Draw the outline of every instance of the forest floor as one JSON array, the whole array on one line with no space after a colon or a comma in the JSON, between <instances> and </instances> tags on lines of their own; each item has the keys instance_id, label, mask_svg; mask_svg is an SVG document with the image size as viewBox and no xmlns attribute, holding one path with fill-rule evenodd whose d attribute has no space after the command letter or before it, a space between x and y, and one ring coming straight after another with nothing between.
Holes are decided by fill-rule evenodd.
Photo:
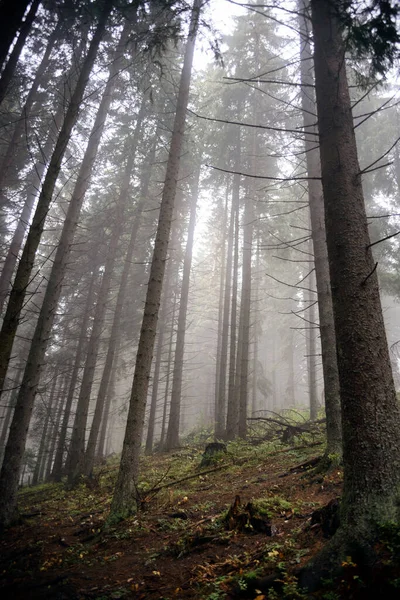
<instances>
[{"instance_id":1,"label":"forest floor","mask_svg":"<svg viewBox=\"0 0 400 600\"><path fill-rule=\"evenodd\" d=\"M381 542L383 559L367 583L350 557L344 564L341 580L325 582L327 587L313 596L300 594L293 573L313 556L327 541L321 526L311 520L313 512L341 495L342 471L336 469L325 475L311 474L296 466L319 456L324 448L319 442L307 443L299 439L294 446L266 443L259 445L232 443L214 465L200 468L203 447L185 447L170 454L159 454L143 458L141 488L142 508L136 516L112 526L106 524L117 467L116 463L99 467L94 479L69 492L62 483L21 489L19 500L21 521L6 531L0 539L0 598L9 599L105 600L123 598L153 600L192 599L217 600L243 598L262 600L270 598L303 599L311 597L333 600L344 598L400 598L400 571L392 554L400 548L400 535L398 531ZM266 591L264 584L271 573L279 573L276 591ZM235 508L228 513L237 496Z\"/></svg>"}]
</instances>

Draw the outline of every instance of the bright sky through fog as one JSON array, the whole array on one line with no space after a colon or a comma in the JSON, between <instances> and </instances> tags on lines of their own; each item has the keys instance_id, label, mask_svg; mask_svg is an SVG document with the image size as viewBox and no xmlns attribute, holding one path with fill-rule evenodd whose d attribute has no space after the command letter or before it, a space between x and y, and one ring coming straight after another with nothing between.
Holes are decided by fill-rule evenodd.
<instances>
[{"instance_id":1,"label":"bright sky through fog","mask_svg":"<svg viewBox=\"0 0 400 600\"><path fill-rule=\"evenodd\" d=\"M233 4L227 0L210 0L205 10L204 15L205 20L214 28L218 38L224 35L232 33L234 26L234 16L246 13L246 9ZM203 70L208 64L214 60L213 52L210 48L209 39L204 39L203 35L198 37L196 44L196 49L194 59L194 67L196 71ZM211 33L209 33L208 38L210 37Z\"/></svg>"}]
</instances>

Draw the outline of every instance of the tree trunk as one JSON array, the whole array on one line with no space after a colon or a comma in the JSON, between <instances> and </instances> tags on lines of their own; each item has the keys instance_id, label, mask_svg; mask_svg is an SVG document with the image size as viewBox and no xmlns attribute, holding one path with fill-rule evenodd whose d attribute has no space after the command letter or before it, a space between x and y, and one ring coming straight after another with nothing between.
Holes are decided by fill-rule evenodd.
<instances>
[{"instance_id":1,"label":"tree trunk","mask_svg":"<svg viewBox=\"0 0 400 600\"><path fill-rule=\"evenodd\" d=\"M226 254L225 248L226 225L228 212L228 204L225 210L225 221L223 231L223 237L224 251L221 256L224 262L226 255L225 276L225 286L221 286L223 289L222 322L221 333L219 341L220 345L218 371L218 388L216 398L214 435L216 440L223 439L226 434L226 415L227 373L229 334L229 325L230 305L232 281L232 259L233 239L235 215L234 198L234 193L232 197ZM238 153L240 157L240 146L236 150L237 154L235 162L235 168L239 169ZM222 261L221 272L224 273L224 265Z\"/></svg>"},{"instance_id":2,"label":"tree trunk","mask_svg":"<svg viewBox=\"0 0 400 600\"><path fill-rule=\"evenodd\" d=\"M317 419L318 413L318 402L317 379L316 371L317 367L316 355L317 347L317 331L316 318L317 320L316 307L312 292L308 292L308 301L309 305L308 314L308 320L306 332L307 364L309 395L310 419L313 421ZM315 288L315 274L313 271L308 278L308 284L311 290Z\"/></svg>"},{"instance_id":3,"label":"tree trunk","mask_svg":"<svg viewBox=\"0 0 400 600\"><path fill-rule=\"evenodd\" d=\"M42 0L33 0L25 19L21 26L18 38L14 46L1 74L0 81L0 106L6 95L10 83L14 74L20 55L22 51L36 15L39 6Z\"/></svg>"},{"instance_id":4,"label":"tree trunk","mask_svg":"<svg viewBox=\"0 0 400 600\"><path fill-rule=\"evenodd\" d=\"M253 368L252 379L253 383L252 388L252 395L251 412L253 417L256 416L259 406L257 399L258 393L258 363L259 365L258 356L258 350L259 324L258 317L256 316L254 318L253 349L253 358L252 362ZM257 231L255 240L257 245L255 270L256 276L253 288L253 302L255 306L255 316L258 315L259 297L259 277L258 277L260 270L260 247L259 232Z\"/></svg>"},{"instance_id":5,"label":"tree trunk","mask_svg":"<svg viewBox=\"0 0 400 600\"><path fill-rule=\"evenodd\" d=\"M91 393L103 326L118 247L119 238L118 233L122 224L122 215L120 210L120 216L116 221L112 230L110 244L100 288L97 299L93 322L93 326L88 346L86 359L74 422L69 452L68 473L68 481L70 485L75 485L80 477L84 472L85 439L87 424L87 419Z\"/></svg>"},{"instance_id":6,"label":"tree trunk","mask_svg":"<svg viewBox=\"0 0 400 600\"><path fill-rule=\"evenodd\" d=\"M14 383L15 388L11 392L9 401L8 406L4 407L6 408L0 439L0 463L2 462L5 450L10 424L14 411L19 388L20 380L20 375Z\"/></svg>"},{"instance_id":7,"label":"tree trunk","mask_svg":"<svg viewBox=\"0 0 400 600\"><path fill-rule=\"evenodd\" d=\"M237 303L238 281L239 251L239 215L240 193L240 175L234 175L234 195L232 199L232 205L235 211L234 246L233 267L232 290L231 327L230 335L229 366L228 389L227 423L226 436L228 440L232 440L238 435L238 423L239 409L235 383L236 366L237 338Z\"/></svg>"},{"instance_id":8,"label":"tree trunk","mask_svg":"<svg viewBox=\"0 0 400 600\"><path fill-rule=\"evenodd\" d=\"M70 383L70 378L69 374L65 374L63 384L60 388L58 401L56 403L56 410L49 437L49 441L47 451L47 461L46 468L44 472L44 481L48 482L51 477L53 463L53 459L55 452L58 438L60 431L60 426L63 409L65 404L64 400Z\"/></svg>"},{"instance_id":9,"label":"tree trunk","mask_svg":"<svg viewBox=\"0 0 400 600\"><path fill-rule=\"evenodd\" d=\"M166 432L167 426L167 419L168 403L170 383L170 378L172 371L172 364L173 349L175 333L175 319L177 304L177 295L175 292L173 303L171 317L171 328L169 342L167 361L166 368L166 381L164 393L163 413L162 418L162 423L160 439L160 448L164 449L165 445ZM177 283L177 278L176 276L175 288Z\"/></svg>"},{"instance_id":10,"label":"tree trunk","mask_svg":"<svg viewBox=\"0 0 400 600\"><path fill-rule=\"evenodd\" d=\"M394 388L380 300L377 275L371 249L358 160L346 71L345 47L334 7L330 0L311 0L315 51L315 73L322 179L325 204L325 217L337 350L342 409L344 482L341 506L341 525L332 544L345 540L336 554L338 561L350 547L361 550L364 556L370 550L379 525L385 522L395 522L398 518L400 471L400 409ZM332 546L326 552L332 553Z\"/></svg>"},{"instance_id":11,"label":"tree trunk","mask_svg":"<svg viewBox=\"0 0 400 600\"><path fill-rule=\"evenodd\" d=\"M148 422L148 427L145 446L145 455L152 455L154 441L155 421L157 408L159 384L161 365L162 352L165 333L165 321L166 315L167 295L170 290L168 279L168 268L167 270L165 289L165 293L161 310L159 324L160 322L157 339L157 346L154 370L152 380L152 389L150 407Z\"/></svg>"},{"instance_id":12,"label":"tree trunk","mask_svg":"<svg viewBox=\"0 0 400 600\"><path fill-rule=\"evenodd\" d=\"M45 222L52 198L57 178L61 167L61 163L74 126L77 120L83 96L97 53L98 48L104 34L106 23L112 8L113 0L106 0L98 24L82 67L76 87L71 99L46 175L39 198L32 224L30 228L17 271L0 334L0 392L3 388L14 340L19 322L20 316L33 268L36 252L39 245ZM0 477L0 491L7 487L7 497L0 505L0 522L7 522L11 517L9 510L5 505L9 504L10 510L14 511L15 505L15 494L12 490L17 488L17 483L11 484L11 478L18 482L18 473L14 471L21 462L15 458L15 464L9 466ZM32 407L26 406L19 408L18 404L14 415L15 427L14 453L18 456L25 443L25 436L22 432L27 430L29 423ZM8 478L9 484L3 481L4 477Z\"/></svg>"},{"instance_id":13,"label":"tree trunk","mask_svg":"<svg viewBox=\"0 0 400 600\"><path fill-rule=\"evenodd\" d=\"M6 61L7 56L18 31L22 25L25 12L31 0L2 0L0 7L0 69L2 68Z\"/></svg>"},{"instance_id":14,"label":"tree trunk","mask_svg":"<svg viewBox=\"0 0 400 600\"><path fill-rule=\"evenodd\" d=\"M241 307L241 337L239 395L239 424L238 433L241 438L245 439L247 431L247 411L248 395L249 361L250 331L251 324L250 321L251 299L251 272L253 225L254 220L253 201L252 193L245 200L245 205L243 217L243 239L242 272Z\"/></svg>"},{"instance_id":15,"label":"tree trunk","mask_svg":"<svg viewBox=\"0 0 400 600\"><path fill-rule=\"evenodd\" d=\"M145 452L148 456L152 453L154 441L155 419L157 406L162 354L163 346L166 330L167 313L168 303L170 299L172 271L172 262L168 261L166 272L162 305L160 315L155 362L149 417L147 436L146 437ZM166 414L165 417L165 422L163 418L163 439L165 434L166 424ZM172 352L172 343L171 346L171 354ZM162 443L164 446L164 438Z\"/></svg>"},{"instance_id":16,"label":"tree trunk","mask_svg":"<svg viewBox=\"0 0 400 600\"><path fill-rule=\"evenodd\" d=\"M80 332L78 344L75 356L74 364L69 385L65 407L62 421L58 443L53 467L52 476L55 482L61 481L62 473L63 458L66 448L66 442L68 425L70 420L71 409L78 377L79 371L81 367L83 353L87 342L89 322L93 307L95 290L95 285L98 279L98 273L96 267L91 276L83 317L80 326Z\"/></svg>"},{"instance_id":17,"label":"tree trunk","mask_svg":"<svg viewBox=\"0 0 400 600\"><path fill-rule=\"evenodd\" d=\"M226 197L224 214L223 229L224 234L222 240L220 277L219 288L218 313L217 343L216 354L215 384L214 403L214 436L217 441L225 433L225 423L221 422L219 406L220 406L220 391L222 360L222 339L224 327L224 319L225 315L224 306L224 301L226 294L226 287L224 289L224 281L226 286L227 269L226 260L230 258L231 265L230 270L232 272L232 259L233 231L228 230L228 250L227 252L226 228L228 220L228 216L229 204L228 200L229 196L229 186L227 183L226 190ZM227 357L225 360L225 377L224 392L226 395L226 379ZM229 253L229 243L231 243L231 249ZM229 315L227 327L229 331ZM229 295L228 297L228 311L229 309ZM223 433L221 430L221 424L223 428Z\"/></svg>"},{"instance_id":18,"label":"tree trunk","mask_svg":"<svg viewBox=\"0 0 400 600\"><path fill-rule=\"evenodd\" d=\"M107 352L106 358L96 404L95 411L91 427L85 458L84 472L88 476L93 470L97 440L99 433L104 406L113 365L116 347L120 337L120 326L123 306L125 299L131 265L142 214L147 198L150 179L150 166L147 171L141 194L141 198L135 210L135 219L129 242L120 283ZM135 131L132 140L131 157L127 165L118 203L123 206L127 203L131 176L145 110L145 97L142 103L138 116ZM155 144L149 157L150 165L154 162L155 154Z\"/></svg>"},{"instance_id":19,"label":"tree trunk","mask_svg":"<svg viewBox=\"0 0 400 600\"><path fill-rule=\"evenodd\" d=\"M48 442L48 430L52 409L58 377L58 369L56 368L53 374L53 382L51 387L50 394L47 407L46 408L46 414L43 427L38 453L37 459L35 467L32 478L32 485L36 485L42 479L43 471L43 467L45 460L45 449Z\"/></svg>"},{"instance_id":20,"label":"tree trunk","mask_svg":"<svg viewBox=\"0 0 400 600\"><path fill-rule=\"evenodd\" d=\"M171 398L169 420L166 439L166 449L170 450L179 446L179 438L183 369L184 351L186 328L186 323L189 293L191 267L194 235L196 219L196 211L199 187L200 171L200 166L195 176L196 178L191 192L192 198L190 205L190 213L187 242L184 259L178 317L177 330Z\"/></svg>"},{"instance_id":21,"label":"tree trunk","mask_svg":"<svg viewBox=\"0 0 400 600\"><path fill-rule=\"evenodd\" d=\"M294 407L296 402L295 393L295 372L294 361L295 343L293 330L290 326L288 333L287 343L285 351L285 358L288 366L287 383L285 393L285 407Z\"/></svg>"},{"instance_id":22,"label":"tree trunk","mask_svg":"<svg viewBox=\"0 0 400 600\"><path fill-rule=\"evenodd\" d=\"M321 182L317 179L309 179L308 184L310 214L318 303L325 402L327 438L326 457L335 455L340 459L342 452L341 412L339 378L337 360L336 343L330 282L328 255L326 240L324 206L324 200ZM309 37L310 33L308 19L300 17L301 49L301 81L308 86L301 88L301 98L305 136L306 163L309 177L320 177L321 169L316 136L317 131L316 122L316 108L312 85L314 84L313 72L310 62L312 56ZM300 12L306 10L306 4L304 0L300 0L299 5Z\"/></svg>"},{"instance_id":23,"label":"tree trunk","mask_svg":"<svg viewBox=\"0 0 400 600\"><path fill-rule=\"evenodd\" d=\"M111 375L111 379L108 387L107 396L107 400L102 422L102 424L99 438L98 451L98 456L105 457L109 455L113 431L113 427L115 419L115 413L117 401L115 394L115 389L117 373L117 369L114 368ZM114 361L116 365L118 363L119 349L119 344L116 349ZM110 409L113 409L111 413L111 419L110 416Z\"/></svg>"},{"instance_id":24,"label":"tree trunk","mask_svg":"<svg viewBox=\"0 0 400 600\"><path fill-rule=\"evenodd\" d=\"M161 203L158 227L155 242L149 281L138 348L126 430L119 472L111 508L112 518L129 514L136 506L136 485L139 468L139 458L148 388L161 294L177 185L188 101L194 50L200 10L200 0L195 0L193 8L177 100L177 105Z\"/></svg>"}]
</instances>

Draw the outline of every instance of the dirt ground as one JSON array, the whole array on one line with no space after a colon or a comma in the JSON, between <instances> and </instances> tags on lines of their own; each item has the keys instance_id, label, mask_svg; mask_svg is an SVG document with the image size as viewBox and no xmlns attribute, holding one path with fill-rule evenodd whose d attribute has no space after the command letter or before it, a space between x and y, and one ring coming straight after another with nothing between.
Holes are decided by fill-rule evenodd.
<instances>
[{"instance_id":1,"label":"dirt ground","mask_svg":"<svg viewBox=\"0 0 400 600\"><path fill-rule=\"evenodd\" d=\"M311 523L311 516L315 510L341 495L342 474L339 468L325 476L308 476L301 469L290 471L294 466L318 456L321 446L297 449L283 448L272 452L250 451L244 456L226 456L214 467L198 470L198 451L186 450L172 455L159 455L146 460L143 471L150 481L144 483L142 509L136 516L115 526L106 526L116 466L103 467L96 479L71 491L66 491L61 483L22 490L20 500L21 521L4 533L0 541L1 553L0 596L5 599L57 599L61 600L134 598L147 600L247 598L262 600L270 597L257 588L257 581L279 570L286 592L274 597L301 598L289 573L308 561L326 541L320 525ZM242 528L224 518L238 495L242 508L249 502L262 502L261 529L246 522ZM341 597L362 598L368 595L342 591L347 585L343 579L341 595L318 596L333 600ZM176 486L177 474L171 470L171 463L186 465L178 475L190 478ZM349 559L349 569L355 579L356 567ZM161 485L162 489L157 492L151 489Z\"/></svg>"}]
</instances>

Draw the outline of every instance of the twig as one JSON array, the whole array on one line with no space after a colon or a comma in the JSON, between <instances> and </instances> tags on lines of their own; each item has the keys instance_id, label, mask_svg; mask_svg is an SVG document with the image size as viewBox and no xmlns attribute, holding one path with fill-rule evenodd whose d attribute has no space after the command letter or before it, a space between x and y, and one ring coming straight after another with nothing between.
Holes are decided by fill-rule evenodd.
<instances>
[{"instance_id":1,"label":"twig","mask_svg":"<svg viewBox=\"0 0 400 600\"><path fill-rule=\"evenodd\" d=\"M378 265L378 262L376 262L372 270L368 275L362 282L361 285L363 286L365 285L367 281L372 275L376 270Z\"/></svg>"},{"instance_id":2,"label":"twig","mask_svg":"<svg viewBox=\"0 0 400 600\"><path fill-rule=\"evenodd\" d=\"M220 470L228 468L233 465L229 464L225 464L227 465L222 465L218 467L187 476L162 485L154 488L150 491L154 494L161 490L169 487L174 486L186 481L197 478L204 475L219 471Z\"/></svg>"},{"instance_id":3,"label":"twig","mask_svg":"<svg viewBox=\"0 0 400 600\"><path fill-rule=\"evenodd\" d=\"M377 244L387 240L396 236L400 234L400 231L399 231L395 233L387 236L368 245L367 248L367 249L376 245Z\"/></svg>"},{"instance_id":4,"label":"twig","mask_svg":"<svg viewBox=\"0 0 400 600\"><path fill-rule=\"evenodd\" d=\"M188 113L189 112L196 117L203 120L220 123L227 124L237 125L251 128L255 128L274 131L278 132L287 133L304 134L302 133L306 133L300 129L293 129L280 128L269 126L264 125L256 124L245 123L240 121L234 121L223 119L208 117L199 114L193 111L188 109Z\"/></svg>"},{"instance_id":5,"label":"twig","mask_svg":"<svg viewBox=\"0 0 400 600\"><path fill-rule=\"evenodd\" d=\"M321 180L321 177L296 177L282 178L266 176L257 175L230 170L221 168L211 165L206 164L205 167L213 169L222 172L256 179L260 179L267 180L288 182L289 181L298 181L317 180Z\"/></svg>"}]
</instances>

